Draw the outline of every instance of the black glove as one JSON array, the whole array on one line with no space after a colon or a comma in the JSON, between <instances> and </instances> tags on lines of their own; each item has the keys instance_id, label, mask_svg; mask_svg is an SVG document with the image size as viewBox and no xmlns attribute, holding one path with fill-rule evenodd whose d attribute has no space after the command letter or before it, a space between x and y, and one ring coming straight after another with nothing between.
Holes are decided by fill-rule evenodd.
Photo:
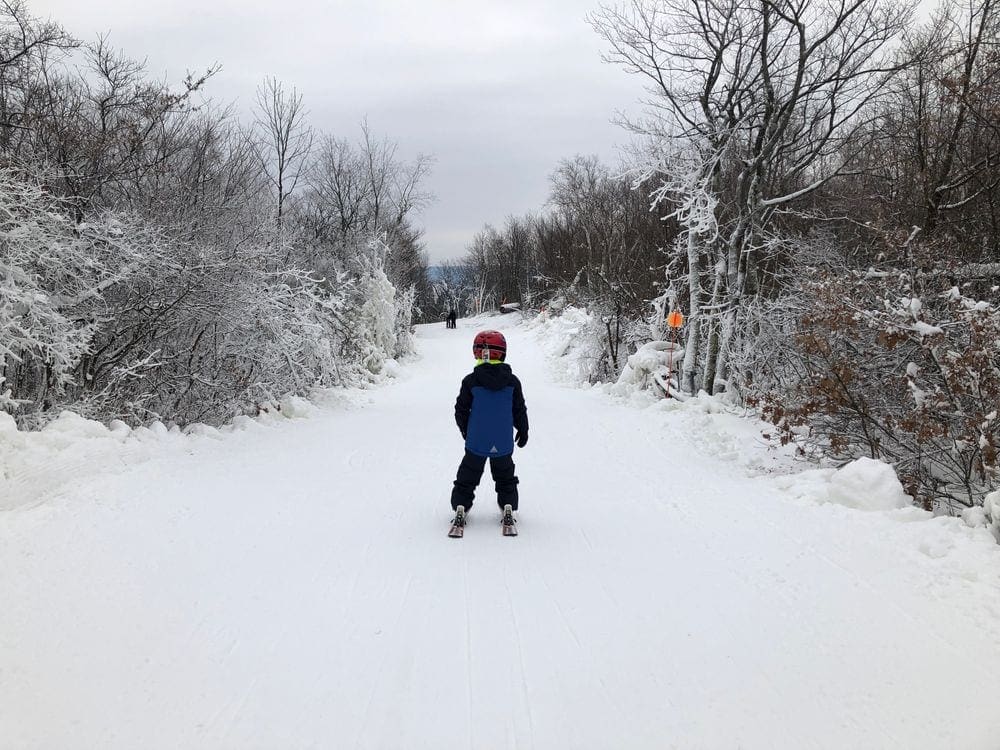
<instances>
[{"instance_id":1,"label":"black glove","mask_svg":"<svg viewBox=\"0 0 1000 750\"><path fill-rule=\"evenodd\" d=\"M516 445L520 448L524 447L528 441L528 432L526 431L522 432L517 430L515 438Z\"/></svg>"}]
</instances>

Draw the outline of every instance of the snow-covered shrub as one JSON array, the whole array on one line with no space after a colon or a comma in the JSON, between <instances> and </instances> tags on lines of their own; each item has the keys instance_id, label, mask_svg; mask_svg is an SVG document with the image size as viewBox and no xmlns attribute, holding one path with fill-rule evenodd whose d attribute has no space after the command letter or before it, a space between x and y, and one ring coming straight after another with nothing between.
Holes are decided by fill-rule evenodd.
<instances>
[{"instance_id":1,"label":"snow-covered shrub","mask_svg":"<svg viewBox=\"0 0 1000 750\"><path fill-rule=\"evenodd\" d=\"M376 374L381 371L384 361L396 353L396 291L379 262L372 261L367 263L357 285L357 307L352 316L354 332L353 346L362 365L369 373Z\"/></svg>"},{"instance_id":2,"label":"snow-covered shrub","mask_svg":"<svg viewBox=\"0 0 1000 750\"><path fill-rule=\"evenodd\" d=\"M671 392L677 388L677 373L684 355L681 343L656 339L649 341L651 331L659 329L647 319L622 319L620 332L608 333L613 324L606 315L559 301L555 306L549 305L526 325L540 331L548 352L555 360L562 379L575 383L615 382L630 390L665 389L669 363L673 372ZM612 347L611 342L616 340L618 346Z\"/></svg>"},{"instance_id":3,"label":"snow-covered shrub","mask_svg":"<svg viewBox=\"0 0 1000 750\"><path fill-rule=\"evenodd\" d=\"M106 212L79 224L68 218L67 206L21 178L3 172L0 183L0 408L15 413L22 425L39 426L67 407L94 419L118 419L140 424L152 420L220 423L239 413L253 413L289 394L305 395L316 386L343 384L381 370L384 360L409 352L413 293L398 295L378 263L369 263L366 272L320 279L291 265L281 266L265 232L254 234L252 224L243 224L246 233L233 238L219 232L207 243L187 239L185 225L154 229L140 220Z\"/></svg>"},{"instance_id":4,"label":"snow-covered shrub","mask_svg":"<svg viewBox=\"0 0 1000 750\"><path fill-rule=\"evenodd\" d=\"M643 344L635 354L628 357L617 382L621 385L630 385L642 390L658 385L661 389L665 389L665 379L668 372L675 376L684 357L684 352L681 343L658 340ZM672 383L670 387L672 391L678 387Z\"/></svg>"},{"instance_id":5,"label":"snow-covered shrub","mask_svg":"<svg viewBox=\"0 0 1000 750\"><path fill-rule=\"evenodd\" d=\"M69 206L45 192L37 183L17 177L8 171L0 171L0 385L5 386L0 396L0 408L28 413L50 408L64 397L79 367L92 350L92 342L102 322L104 308L102 295L115 284L130 283L136 268L145 258L128 227L108 213L79 226L69 218Z\"/></svg>"},{"instance_id":6,"label":"snow-covered shrub","mask_svg":"<svg viewBox=\"0 0 1000 750\"><path fill-rule=\"evenodd\" d=\"M584 309L566 305L558 314L544 311L527 324L529 328L537 330L544 343L545 349L556 365L560 379L572 383L590 383L598 381L597 375L605 358L605 350L602 340L604 333L601 321Z\"/></svg>"},{"instance_id":7,"label":"snow-covered shrub","mask_svg":"<svg viewBox=\"0 0 1000 750\"><path fill-rule=\"evenodd\" d=\"M818 270L794 292L760 317L778 322L758 329L762 348L771 358L749 373L743 386L768 418L783 429L787 440L804 433L827 454L843 459L866 455L887 460L895 466L908 492L929 509L939 504L954 508L976 505L1000 477L1000 316L995 285L969 282L963 290L951 284L947 273L928 271L921 273L826 273Z\"/></svg>"},{"instance_id":8,"label":"snow-covered shrub","mask_svg":"<svg viewBox=\"0 0 1000 750\"><path fill-rule=\"evenodd\" d=\"M157 418L181 422L222 422L237 413L251 413L288 393L305 394L314 386L339 382L335 324L344 301L302 270L266 271L266 247L250 247L237 256L222 247L163 241L147 264L133 274L129 283L110 286L103 296L104 310L89 353L80 364L73 407L88 416L142 422Z\"/></svg>"},{"instance_id":9,"label":"snow-covered shrub","mask_svg":"<svg viewBox=\"0 0 1000 750\"><path fill-rule=\"evenodd\" d=\"M392 354L393 359L401 358L413 353L415 346L413 335L413 319L415 314L417 293L413 286L403 291L397 291L394 302L395 316L395 347Z\"/></svg>"}]
</instances>

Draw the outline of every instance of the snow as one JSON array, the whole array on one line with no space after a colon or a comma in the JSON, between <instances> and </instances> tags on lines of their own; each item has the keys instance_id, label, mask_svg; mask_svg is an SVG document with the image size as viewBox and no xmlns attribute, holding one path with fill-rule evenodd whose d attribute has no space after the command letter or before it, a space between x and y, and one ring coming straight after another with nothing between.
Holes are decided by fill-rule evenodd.
<instances>
[{"instance_id":1,"label":"snow","mask_svg":"<svg viewBox=\"0 0 1000 750\"><path fill-rule=\"evenodd\" d=\"M901 307L908 312L913 318L918 318L923 306L922 301L918 298L901 298Z\"/></svg>"},{"instance_id":2,"label":"snow","mask_svg":"<svg viewBox=\"0 0 1000 750\"><path fill-rule=\"evenodd\" d=\"M838 469L831 477L829 489L829 500L851 508L869 511L885 511L909 507L913 499L906 495L893 468L889 465L880 461L865 457L861 457Z\"/></svg>"},{"instance_id":3,"label":"snow","mask_svg":"<svg viewBox=\"0 0 1000 750\"><path fill-rule=\"evenodd\" d=\"M865 463L787 475L793 447L774 447L763 426L704 394L682 403L612 386L579 387L566 379L588 355L585 340L558 337L589 324L583 314L518 326L511 316L421 328L416 339L421 358L380 389L323 394L310 406L238 420L225 429L135 430L63 416L43 433L19 433L0 417L6 504L0 525L0 746L16 748L484 748L876 748L994 750L1000 726L995 697L1000 655L1000 548L987 529L898 506L890 467ZM503 539L486 479L461 542L447 539L449 485L463 450L451 413L460 380L472 364L468 345L476 328L500 328L508 338L510 362L522 380L532 425L530 444L515 454L522 491L519 538ZM839 492L859 507L884 509L862 512L830 500ZM32 502L10 501L12 491L29 493Z\"/></svg>"},{"instance_id":4,"label":"snow","mask_svg":"<svg viewBox=\"0 0 1000 750\"><path fill-rule=\"evenodd\" d=\"M988 526L989 520L983 507L975 506L963 510L961 516L964 522L969 526L973 528Z\"/></svg>"},{"instance_id":5,"label":"snow","mask_svg":"<svg viewBox=\"0 0 1000 750\"><path fill-rule=\"evenodd\" d=\"M175 426L169 428L158 420L134 430L122 421L115 420L106 425L65 410L39 432L20 431L9 413L0 411L0 511L37 504L66 486L92 476L125 471L148 461L186 455L195 450L206 439L217 440L232 432L249 430L274 420L299 419L315 415L318 407L301 397L285 396L277 406L254 418L239 416L220 429L200 424L191 425L182 431Z\"/></svg>"},{"instance_id":6,"label":"snow","mask_svg":"<svg viewBox=\"0 0 1000 750\"><path fill-rule=\"evenodd\" d=\"M403 371L402 367L398 361L394 359L388 359L383 363L382 370L382 374L388 377L395 378L401 377Z\"/></svg>"},{"instance_id":7,"label":"snow","mask_svg":"<svg viewBox=\"0 0 1000 750\"><path fill-rule=\"evenodd\" d=\"M1000 541L1000 490L996 490L986 495L983 507L986 516L990 519L989 528L999 543Z\"/></svg>"},{"instance_id":8,"label":"snow","mask_svg":"<svg viewBox=\"0 0 1000 750\"><path fill-rule=\"evenodd\" d=\"M679 343L665 341L652 341L641 346L636 353L628 357L627 362L619 377L618 384L644 386L658 369L670 367L676 373L684 357L684 351Z\"/></svg>"},{"instance_id":9,"label":"snow","mask_svg":"<svg viewBox=\"0 0 1000 750\"><path fill-rule=\"evenodd\" d=\"M280 403L281 413L284 417L291 419L301 418L305 418L315 413L315 409L309 401L303 398L289 395L283 398ZM394 360L390 361L395 364Z\"/></svg>"},{"instance_id":10,"label":"snow","mask_svg":"<svg viewBox=\"0 0 1000 750\"><path fill-rule=\"evenodd\" d=\"M923 321L918 320L913 323L912 330L918 333L921 337L925 337L939 335L943 335L944 331L940 327L931 325Z\"/></svg>"},{"instance_id":11,"label":"snow","mask_svg":"<svg viewBox=\"0 0 1000 750\"><path fill-rule=\"evenodd\" d=\"M526 328L536 334L539 345L549 358L552 377L561 383L574 385L588 382L593 362L601 356L596 337L600 334L599 324L585 310L567 305L558 316L544 312L526 322Z\"/></svg>"}]
</instances>

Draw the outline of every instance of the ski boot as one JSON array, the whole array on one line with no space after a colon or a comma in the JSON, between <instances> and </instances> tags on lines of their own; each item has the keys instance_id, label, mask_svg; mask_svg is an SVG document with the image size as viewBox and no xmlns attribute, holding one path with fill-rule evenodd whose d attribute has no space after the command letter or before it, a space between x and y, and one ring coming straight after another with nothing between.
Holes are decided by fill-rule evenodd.
<instances>
[{"instance_id":1,"label":"ski boot","mask_svg":"<svg viewBox=\"0 0 1000 750\"><path fill-rule=\"evenodd\" d=\"M517 534L516 520L513 515L512 505L508 504L503 507L502 524L503 536L516 536Z\"/></svg>"}]
</instances>

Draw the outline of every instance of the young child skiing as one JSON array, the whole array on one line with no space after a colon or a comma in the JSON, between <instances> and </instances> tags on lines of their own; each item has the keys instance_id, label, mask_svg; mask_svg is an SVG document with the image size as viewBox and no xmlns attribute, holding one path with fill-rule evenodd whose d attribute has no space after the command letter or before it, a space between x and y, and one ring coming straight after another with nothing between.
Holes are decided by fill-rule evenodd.
<instances>
[{"instance_id":1,"label":"young child skiing","mask_svg":"<svg viewBox=\"0 0 1000 750\"><path fill-rule=\"evenodd\" d=\"M455 419L465 443L465 455L459 467L451 497L451 505L456 514L449 536L462 537L466 514L472 507L475 492L489 458L498 504L502 512L503 534L516 535L514 513L518 508L518 482L512 457L514 445L523 448L528 441L528 418L521 383L505 362L506 340L500 332L489 330L477 333L473 345L473 353L477 361L473 371L463 379L455 407Z\"/></svg>"}]
</instances>

